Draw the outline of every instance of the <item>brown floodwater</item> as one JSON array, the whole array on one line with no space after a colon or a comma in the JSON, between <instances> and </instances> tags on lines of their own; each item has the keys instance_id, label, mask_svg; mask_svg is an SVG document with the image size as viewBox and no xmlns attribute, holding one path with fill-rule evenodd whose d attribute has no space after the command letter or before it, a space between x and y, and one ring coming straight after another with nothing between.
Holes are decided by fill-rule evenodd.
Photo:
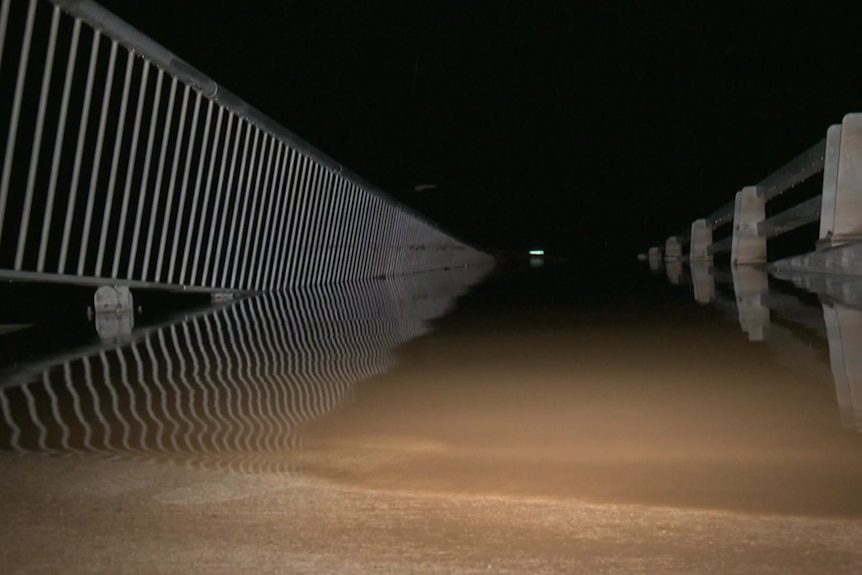
<instances>
[{"instance_id":1,"label":"brown floodwater","mask_svg":"<svg viewBox=\"0 0 862 575\"><path fill-rule=\"evenodd\" d=\"M306 469L343 483L379 488L518 495L710 509L862 518L862 435L841 426L825 341L795 344L809 355L810 370L790 361L786 352L748 341L737 325L683 302L653 301L658 309L637 309L638 302L626 297L613 308L602 301L552 301L539 276L511 296L541 298L521 306L514 302L489 311L501 314L488 323L453 317L437 332L401 348L399 367L358 387L353 400L306 426L303 449L296 455Z\"/></svg>"},{"instance_id":2,"label":"brown floodwater","mask_svg":"<svg viewBox=\"0 0 862 575\"><path fill-rule=\"evenodd\" d=\"M89 341L59 356L6 367L3 373L0 478L4 487L0 561L6 572L231 572L241 568L262 572L751 573L862 573L862 434L858 433L859 382L856 378L856 311L773 282L769 294L782 305L759 317L756 331L730 286L720 285L714 302L698 305L685 282L675 286L645 270L599 270L586 278L576 267L550 266L495 274L477 285L477 276L339 290L252 300L201 310L136 330L121 341ZM836 340L829 318L841 312L843 340ZM0 338L22 337L25 328Z\"/></svg>"}]
</instances>

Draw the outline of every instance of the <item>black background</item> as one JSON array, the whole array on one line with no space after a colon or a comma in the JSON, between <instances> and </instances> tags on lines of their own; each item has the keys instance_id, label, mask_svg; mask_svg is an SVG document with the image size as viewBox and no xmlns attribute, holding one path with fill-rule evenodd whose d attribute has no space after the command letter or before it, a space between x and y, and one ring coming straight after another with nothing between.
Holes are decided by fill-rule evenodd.
<instances>
[{"instance_id":1,"label":"black background","mask_svg":"<svg viewBox=\"0 0 862 575\"><path fill-rule=\"evenodd\" d=\"M731 200L736 189L757 182L820 139L846 113L862 110L862 42L860 10L831 3L641 2L310 0L247 1L103 0L102 4L245 100L388 193L426 213L459 236L489 250L518 250L541 245L553 253L578 257L633 256ZM416 184L435 184L434 190L415 191Z\"/></svg>"}]
</instances>

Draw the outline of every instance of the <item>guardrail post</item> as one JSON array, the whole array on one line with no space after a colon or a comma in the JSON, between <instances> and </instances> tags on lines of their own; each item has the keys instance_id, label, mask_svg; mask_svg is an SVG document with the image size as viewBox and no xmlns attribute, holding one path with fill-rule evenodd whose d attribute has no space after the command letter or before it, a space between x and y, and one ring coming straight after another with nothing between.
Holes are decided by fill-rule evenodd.
<instances>
[{"instance_id":1,"label":"guardrail post","mask_svg":"<svg viewBox=\"0 0 862 575\"><path fill-rule=\"evenodd\" d=\"M767 262L766 245L766 238L759 235L757 231L757 225L765 219L765 200L757 195L757 186L748 186L736 193L734 211L731 256L731 265L752 265L763 264Z\"/></svg>"},{"instance_id":2,"label":"guardrail post","mask_svg":"<svg viewBox=\"0 0 862 575\"><path fill-rule=\"evenodd\" d=\"M649 266L652 271L656 271L660 270L661 266L662 256L662 251L660 247L651 247L648 252L648 258Z\"/></svg>"},{"instance_id":3,"label":"guardrail post","mask_svg":"<svg viewBox=\"0 0 862 575\"><path fill-rule=\"evenodd\" d=\"M682 258L682 244L676 236L672 236L667 239L665 243L664 255L666 261L674 261Z\"/></svg>"},{"instance_id":4,"label":"guardrail post","mask_svg":"<svg viewBox=\"0 0 862 575\"><path fill-rule=\"evenodd\" d=\"M824 249L832 246L831 242L834 232L837 189L837 179L840 151L841 125L837 124L829 127L827 131L824 158L823 181L821 199L820 231L816 245L817 249Z\"/></svg>"},{"instance_id":5,"label":"guardrail post","mask_svg":"<svg viewBox=\"0 0 862 575\"><path fill-rule=\"evenodd\" d=\"M697 261L712 262L713 258L709 251L709 247L713 241L713 236L712 229L707 223L705 219L698 219L692 223L691 230L691 242L689 254L689 261L693 262Z\"/></svg>"},{"instance_id":6,"label":"guardrail post","mask_svg":"<svg viewBox=\"0 0 862 575\"><path fill-rule=\"evenodd\" d=\"M819 248L833 247L862 239L862 114L846 114L841 125L831 126L827 132L827 144L825 158L821 214Z\"/></svg>"},{"instance_id":7,"label":"guardrail post","mask_svg":"<svg viewBox=\"0 0 862 575\"><path fill-rule=\"evenodd\" d=\"M105 285L98 288L94 296L95 326L97 332L102 340L119 342L123 339L130 337L134 326L134 302L132 294L128 287L123 285L111 286Z\"/></svg>"}]
</instances>

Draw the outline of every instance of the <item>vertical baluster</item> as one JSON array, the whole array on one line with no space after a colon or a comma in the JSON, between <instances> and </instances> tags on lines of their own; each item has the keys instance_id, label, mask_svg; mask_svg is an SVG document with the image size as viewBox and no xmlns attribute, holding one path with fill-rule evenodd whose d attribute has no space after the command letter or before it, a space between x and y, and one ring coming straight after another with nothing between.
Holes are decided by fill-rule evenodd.
<instances>
[{"instance_id":1,"label":"vertical baluster","mask_svg":"<svg viewBox=\"0 0 862 575\"><path fill-rule=\"evenodd\" d=\"M250 289L250 282L246 283L247 274L250 273L258 248L256 242L261 226L260 218L270 175L270 171L272 166L273 152L276 142L272 136L264 134L264 144L262 148L258 172L256 176L253 196L248 218L248 229L245 237L241 260L242 266L239 281L239 285L244 289ZM264 165L264 155L266 155L266 160Z\"/></svg>"},{"instance_id":2,"label":"vertical baluster","mask_svg":"<svg viewBox=\"0 0 862 575\"><path fill-rule=\"evenodd\" d=\"M60 110L52 160L51 169L41 234L37 268L38 273L44 271L50 229L53 216L53 209L64 137L72 84L80 37L81 21L77 18L74 22L70 44Z\"/></svg>"},{"instance_id":3,"label":"vertical baluster","mask_svg":"<svg viewBox=\"0 0 862 575\"><path fill-rule=\"evenodd\" d=\"M89 241L90 229L97 190L99 172L101 165L102 156L108 113L109 111L118 44L114 41L111 45L108 67L106 74L107 78L104 89L96 142L93 167L87 199L84 224L80 244L80 250L77 269L77 275L83 275Z\"/></svg>"},{"instance_id":4,"label":"vertical baluster","mask_svg":"<svg viewBox=\"0 0 862 575\"><path fill-rule=\"evenodd\" d=\"M409 216L404 212L396 208L394 213L395 219L394 223L395 229L390 245L387 248L391 255L390 263L387 274L389 276L393 276L400 275L401 271L400 268L403 238L405 223Z\"/></svg>"},{"instance_id":5,"label":"vertical baluster","mask_svg":"<svg viewBox=\"0 0 862 575\"><path fill-rule=\"evenodd\" d=\"M274 181L272 195L275 200L267 233L265 239L266 245L263 257L263 269L257 289L272 289L271 280L279 261L275 258L277 242L283 232L281 226L281 217L284 204L287 195L285 185L288 175L288 167L292 168L294 153L286 144L282 144L282 159L279 171L279 178Z\"/></svg>"},{"instance_id":6,"label":"vertical baluster","mask_svg":"<svg viewBox=\"0 0 862 575\"><path fill-rule=\"evenodd\" d=\"M279 181L282 173L284 161L286 157L286 147L282 142L277 142L278 149L271 175L271 180L266 187L267 201L261 205L261 214L264 224L256 226L254 244L257 250L250 267L252 271L249 280L249 288L257 291L261 289L262 280L265 274L265 267L272 265L268 258L269 242L270 233L276 210L275 201L278 191Z\"/></svg>"},{"instance_id":7,"label":"vertical baluster","mask_svg":"<svg viewBox=\"0 0 862 575\"><path fill-rule=\"evenodd\" d=\"M357 259L355 255L359 234L360 227L357 220L362 208L362 205L357 187L353 182L348 182L348 210L345 216L345 220L344 225L347 231L342 248L344 252L340 265L341 281L346 282L356 278L353 274L353 268Z\"/></svg>"},{"instance_id":8,"label":"vertical baluster","mask_svg":"<svg viewBox=\"0 0 862 575\"><path fill-rule=\"evenodd\" d=\"M284 186L281 191L283 198L282 211L277 229L276 243L276 249L274 258L277 266L272 275L270 283L271 288L280 289L284 288L283 280L288 254L288 246L293 206L295 202L295 189L298 181L303 160L302 156L297 150L292 150L289 172Z\"/></svg>"},{"instance_id":9,"label":"vertical baluster","mask_svg":"<svg viewBox=\"0 0 862 575\"><path fill-rule=\"evenodd\" d=\"M262 139L264 149L266 145L266 138L262 131L255 127L251 158L248 163L247 178L244 185L240 191L242 195L242 208L238 218L239 224L238 230L231 230L232 235L236 231L236 244L231 240L228 246L231 251L231 277L228 285L233 288L242 287L237 285L237 272L245 263L240 257L242 250L244 233L248 215L249 197L253 195L253 183L255 176L259 178L262 167L259 162L256 166L258 150ZM260 162L263 162L264 150L260 152Z\"/></svg>"},{"instance_id":10,"label":"vertical baluster","mask_svg":"<svg viewBox=\"0 0 862 575\"><path fill-rule=\"evenodd\" d=\"M229 146L227 145L235 117L232 113L229 118L225 147L223 151L222 159L217 187L216 201L214 207L214 221L208 237L203 273L203 280L206 284L208 275L214 241L216 226L219 230L218 246L215 252L215 258L220 257L222 241L224 236L225 223L228 217L228 211L227 207L230 199L235 164L241 139L242 123L237 119L237 128L232 149L231 159L228 177L224 180L226 161ZM209 282L210 287L217 287L216 277L220 268L216 264L213 268L213 275ZM225 193L224 210L220 209L221 203L222 189Z\"/></svg>"},{"instance_id":11,"label":"vertical baluster","mask_svg":"<svg viewBox=\"0 0 862 575\"><path fill-rule=\"evenodd\" d=\"M73 169L62 239L60 257L58 267L58 273L64 273L72 226L72 222L77 196L82 161L92 99L93 86L101 37L100 33L96 31L92 40L86 85L82 108Z\"/></svg>"},{"instance_id":12,"label":"vertical baluster","mask_svg":"<svg viewBox=\"0 0 862 575\"><path fill-rule=\"evenodd\" d=\"M207 177L204 193L204 204L201 211L200 223L197 216L203 172L209 147L210 131L212 113L215 103L209 99L206 116L201 156L199 161L194 192L191 204L191 208L189 230L185 240L179 283L185 285L191 245L195 242L195 229L202 230L205 223L210 188L214 167L216 161L218 140L220 133L223 110L219 105L213 145L208 164ZM194 284L195 277L193 273L189 282ZM203 233L199 230L198 237Z\"/></svg>"},{"instance_id":13,"label":"vertical baluster","mask_svg":"<svg viewBox=\"0 0 862 575\"><path fill-rule=\"evenodd\" d=\"M278 283L279 287L284 288L289 286L292 275L294 258L296 253L299 230L299 223L301 219L302 201L309 171L310 159L307 155L302 154L299 158L300 166L297 176L296 182L291 191L292 198L285 237L286 245L284 263Z\"/></svg>"},{"instance_id":14,"label":"vertical baluster","mask_svg":"<svg viewBox=\"0 0 862 575\"><path fill-rule=\"evenodd\" d=\"M25 198L20 227L14 269L21 270L25 253L36 178L41 149L41 144L44 127L45 116L56 48L56 44L60 13L60 9L55 6L52 14L47 51L45 62L35 128L29 169L25 192Z\"/></svg>"},{"instance_id":15,"label":"vertical baluster","mask_svg":"<svg viewBox=\"0 0 862 575\"><path fill-rule=\"evenodd\" d=\"M313 228L312 257L309 262L308 273L311 281L318 284L322 282L326 256L325 249L325 243L331 232L329 221L334 205L334 195L332 191L334 174L331 169L325 168L319 196L317 215Z\"/></svg>"},{"instance_id":16,"label":"vertical baluster","mask_svg":"<svg viewBox=\"0 0 862 575\"><path fill-rule=\"evenodd\" d=\"M352 224L355 228L355 240L352 246L353 258L349 278L353 280L368 277L367 262L371 254L371 248L368 237L371 226L370 220L373 207L372 197L365 189L355 185L356 200L359 206Z\"/></svg>"},{"instance_id":17,"label":"vertical baluster","mask_svg":"<svg viewBox=\"0 0 862 575\"><path fill-rule=\"evenodd\" d=\"M216 123L215 134L204 194L203 205L201 211L201 220L195 245L190 278L190 283L196 283L197 273L201 259L201 244L207 229L212 236L217 221L219 204L221 193L222 177L224 170L231 133L233 115L228 112L228 124L226 134L222 138L222 127L225 110L223 106L218 106L218 113ZM216 188L216 200L211 218L208 225L207 215L212 191L212 186L215 169L218 159L219 143L222 147L221 162L219 179ZM206 272L204 272L201 281L196 285L206 285Z\"/></svg>"},{"instance_id":18,"label":"vertical baluster","mask_svg":"<svg viewBox=\"0 0 862 575\"><path fill-rule=\"evenodd\" d=\"M308 162L308 169L300 198L301 203L298 207L297 220L292 261L290 263L290 276L288 284L291 288L302 284L305 279L301 276L303 262L307 247L307 232L314 192L319 171L319 164L309 157Z\"/></svg>"},{"instance_id":19,"label":"vertical baluster","mask_svg":"<svg viewBox=\"0 0 862 575\"><path fill-rule=\"evenodd\" d=\"M236 193L233 200L233 206L230 225L227 231L228 237L224 253L221 252L222 241L220 236L217 254L221 256L222 274L219 285L223 287L227 287L228 274L233 262L231 255L235 236L237 219L239 215L240 200L244 193L244 189L243 182L245 178L245 173L248 166L248 160L249 144L251 137L251 132L256 129L250 123L245 122L246 130L243 145L242 157L240 161L240 169L238 178L236 182ZM231 182L233 174L233 163L231 169Z\"/></svg>"},{"instance_id":20,"label":"vertical baluster","mask_svg":"<svg viewBox=\"0 0 862 575\"><path fill-rule=\"evenodd\" d=\"M36 0L30 0L26 19L25 28L21 51L11 114L2 174L0 178L0 241L2 241L2 235L5 219L5 213L9 190L12 166L20 116L20 112L32 38L35 16Z\"/></svg>"},{"instance_id":21,"label":"vertical baluster","mask_svg":"<svg viewBox=\"0 0 862 575\"><path fill-rule=\"evenodd\" d=\"M184 88L178 128L166 198L164 217L160 221L161 229L156 264L155 281L163 281L162 273L169 229L171 224L171 218L173 211L174 197L180 168L182 151L186 133L186 124L189 98L191 90L187 84ZM194 136L193 131L189 135L188 150L192 149ZM193 111L194 123L197 119L198 106ZM172 278L167 278L168 283Z\"/></svg>"},{"instance_id":22,"label":"vertical baluster","mask_svg":"<svg viewBox=\"0 0 862 575\"><path fill-rule=\"evenodd\" d=\"M127 56L124 81L122 91L117 130L114 143L114 148L109 177L107 193L103 210L103 216L96 261L95 275L100 277L104 258L104 251L106 247L108 230L111 219L111 214L116 184L117 173L119 169L119 160L122 148L122 140L124 135L129 96L134 60L134 53L129 51ZM127 169L131 170L133 166L127 165Z\"/></svg>"},{"instance_id":23,"label":"vertical baluster","mask_svg":"<svg viewBox=\"0 0 862 575\"><path fill-rule=\"evenodd\" d=\"M132 134L131 148L127 166L125 181L121 203L118 227L115 244L115 249L110 276L114 278L118 277L120 262L123 250L125 229L128 216L128 209L131 193L131 187L134 176L140 137L140 132L150 68L150 64L143 59L143 67L140 81ZM130 261L132 257L130 253Z\"/></svg>"},{"instance_id":24,"label":"vertical baluster","mask_svg":"<svg viewBox=\"0 0 862 575\"><path fill-rule=\"evenodd\" d=\"M323 272L323 282L328 284L333 281L336 272L340 254L341 233L342 229L341 224L341 212L343 208L345 179L337 174L334 178L333 190L331 198L333 205L327 225L329 231L326 237L327 239L324 249L324 260L325 266Z\"/></svg>"},{"instance_id":25,"label":"vertical baluster","mask_svg":"<svg viewBox=\"0 0 862 575\"><path fill-rule=\"evenodd\" d=\"M153 150L161 100L164 74L163 70L159 69L157 75L146 147L141 182L138 194L138 200L127 269L126 277L132 280L137 259L138 244L140 236L142 220L146 202ZM143 279L147 268L143 266L140 278Z\"/></svg>"},{"instance_id":26,"label":"vertical baluster","mask_svg":"<svg viewBox=\"0 0 862 575\"><path fill-rule=\"evenodd\" d=\"M310 204L306 210L306 223L304 232L302 237L303 249L298 268L297 275L302 285L309 285L313 283L310 273L312 263L315 257L316 242L318 219L322 209L322 197L327 170L323 165L316 164L317 169L309 200Z\"/></svg>"},{"instance_id":27,"label":"vertical baluster","mask_svg":"<svg viewBox=\"0 0 862 575\"><path fill-rule=\"evenodd\" d=\"M0 6L0 65L2 65L2 59L5 43L11 0L3 0Z\"/></svg>"},{"instance_id":28,"label":"vertical baluster","mask_svg":"<svg viewBox=\"0 0 862 575\"><path fill-rule=\"evenodd\" d=\"M176 221L173 227L173 236L168 267L168 283L175 283L174 273L176 269L178 248L182 231L186 205L188 186L197 139L197 130L202 96L200 92L196 92L192 122L189 135L179 200ZM199 166L203 166L204 157L206 149L206 138L202 143L202 151L199 160ZM206 119L206 130L208 133L211 115L211 100ZM198 171L198 185L200 181L200 171ZM170 225L169 221L165 221L166 226Z\"/></svg>"}]
</instances>

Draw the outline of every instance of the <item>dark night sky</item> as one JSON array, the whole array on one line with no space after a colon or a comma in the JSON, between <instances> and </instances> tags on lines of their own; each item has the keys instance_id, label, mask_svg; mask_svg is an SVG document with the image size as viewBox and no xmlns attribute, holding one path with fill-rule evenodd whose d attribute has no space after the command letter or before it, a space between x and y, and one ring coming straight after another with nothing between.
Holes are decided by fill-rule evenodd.
<instances>
[{"instance_id":1,"label":"dark night sky","mask_svg":"<svg viewBox=\"0 0 862 575\"><path fill-rule=\"evenodd\" d=\"M829 124L839 122L845 113L862 110L862 40L859 14L809 3L802 9L785 3L619 2L388 0L234 0L103 0L104 5L238 95L349 168L484 249L519 248L540 244L565 255L612 251L631 256L732 199L737 188L755 183L824 136ZM414 192L413 186L426 183L439 185L434 191Z\"/></svg>"}]
</instances>

